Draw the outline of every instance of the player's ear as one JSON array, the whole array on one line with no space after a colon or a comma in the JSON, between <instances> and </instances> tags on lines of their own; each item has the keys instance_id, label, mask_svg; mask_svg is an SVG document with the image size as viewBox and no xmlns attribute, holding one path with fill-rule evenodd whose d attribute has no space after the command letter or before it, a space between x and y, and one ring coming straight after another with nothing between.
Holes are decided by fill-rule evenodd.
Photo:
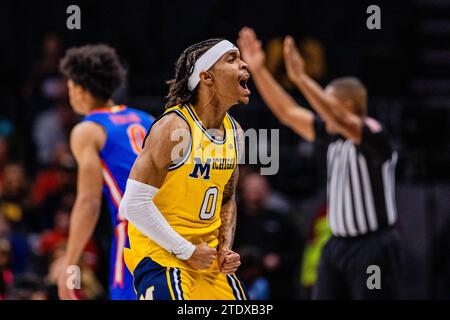
<instances>
[{"instance_id":1,"label":"player's ear","mask_svg":"<svg viewBox=\"0 0 450 320\"><path fill-rule=\"evenodd\" d=\"M77 84L76 83L72 81L70 84L70 85L72 89L77 95L81 95L83 94L85 90L84 89L81 85Z\"/></svg>"},{"instance_id":2,"label":"player's ear","mask_svg":"<svg viewBox=\"0 0 450 320\"><path fill-rule=\"evenodd\" d=\"M76 89L79 99L85 103L91 104L94 100L95 102L95 97L91 94L89 90L85 89L83 86L79 85L78 85Z\"/></svg>"},{"instance_id":3,"label":"player's ear","mask_svg":"<svg viewBox=\"0 0 450 320\"><path fill-rule=\"evenodd\" d=\"M208 71L203 71L199 74L200 80L201 82L209 86L213 84L214 80L212 74Z\"/></svg>"},{"instance_id":4,"label":"player's ear","mask_svg":"<svg viewBox=\"0 0 450 320\"><path fill-rule=\"evenodd\" d=\"M79 97L84 99L85 98L87 94L87 90L86 90L80 85L76 85L74 89L76 93Z\"/></svg>"}]
</instances>

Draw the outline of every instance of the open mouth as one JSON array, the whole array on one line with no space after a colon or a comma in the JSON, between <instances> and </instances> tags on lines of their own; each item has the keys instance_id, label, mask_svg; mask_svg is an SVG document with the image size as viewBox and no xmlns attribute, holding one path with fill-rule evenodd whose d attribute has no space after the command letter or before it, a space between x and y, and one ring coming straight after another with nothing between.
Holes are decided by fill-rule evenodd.
<instances>
[{"instance_id":1,"label":"open mouth","mask_svg":"<svg viewBox=\"0 0 450 320\"><path fill-rule=\"evenodd\" d=\"M246 95L250 95L250 90L248 88L247 83L250 77L250 75L248 74L246 74L240 78L239 81L238 80L240 86L244 91Z\"/></svg>"}]
</instances>

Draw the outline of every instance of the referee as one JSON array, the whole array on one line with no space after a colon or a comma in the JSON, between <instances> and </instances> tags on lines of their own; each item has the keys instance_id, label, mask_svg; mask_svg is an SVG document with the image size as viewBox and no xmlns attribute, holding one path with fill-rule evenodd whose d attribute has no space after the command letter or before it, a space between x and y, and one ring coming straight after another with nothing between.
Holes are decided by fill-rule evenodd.
<instances>
[{"instance_id":1,"label":"referee","mask_svg":"<svg viewBox=\"0 0 450 320\"><path fill-rule=\"evenodd\" d=\"M357 78L349 77L335 79L324 89L305 73L304 62L295 46L292 37L286 37L284 44L284 58L289 78L301 91L318 115L298 105L275 80L264 65L265 56L260 43L252 29L244 28L240 31L238 43L244 60L248 65L257 88L263 99L278 119L308 141L314 141L327 144L327 187L329 224L333 235L323 248L319 266L317 283L313 295L313 299L398 299L401 261L401 240L393 227L397 220L395 197L395 169L397 154L392 148L389 137L383 126L374 119L367 117L367 90Z\"/></svg>"}]
</instances>

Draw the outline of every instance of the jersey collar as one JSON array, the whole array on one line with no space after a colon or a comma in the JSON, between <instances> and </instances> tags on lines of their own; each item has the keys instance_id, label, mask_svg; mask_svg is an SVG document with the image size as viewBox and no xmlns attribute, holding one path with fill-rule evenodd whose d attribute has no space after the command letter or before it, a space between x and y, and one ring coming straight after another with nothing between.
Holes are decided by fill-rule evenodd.
<instances>
[{"instance_id":1,"label":"jersey collar","mask_svg":"<svg viewBox=\"0 0 450 320\"><path fill-rule=\"evenodd\" d=\"M117 113L123 111L127 108L125 105L116 105L116 106L105 108L101 108L93 109L88 115L104 113Z\"/></svg>"}]
</instances>

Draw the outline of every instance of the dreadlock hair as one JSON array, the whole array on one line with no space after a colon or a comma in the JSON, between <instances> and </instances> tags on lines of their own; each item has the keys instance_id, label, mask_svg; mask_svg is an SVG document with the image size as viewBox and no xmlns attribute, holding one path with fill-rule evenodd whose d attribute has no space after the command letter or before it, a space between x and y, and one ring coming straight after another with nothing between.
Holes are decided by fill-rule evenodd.
<instances>
[{"instance_id":1,"label":"dreadlock hair","mask_svg":"<svg viewBox=\"0 0 450 320\"><path fill-rule=\"evenodd\" d=\"M121 86L125 79L126 73L118 58L116 50L106 45L101 44L99 45L87 45L79 47L75 47L68 49L65 55L61 60L59 66L61 73L91 93L94 97L105 101L111 98L114 92Z\"/></svg>"},{"instance_id":2,"label":"dreadlock hair","mask_svg":"<svg viewBox=\"0 0 450 320\"><path fill-rule=\"evenodd\" d=\"M188 85L188 80L194 69L196 61L209 49L224 39L215 38L213 39L209 39L195 44L185 49L178 59L175 65L175 78L166 82L169 86L169 91L166 97L168 100L165 107L168 108L179 104L190 103L194 103L198 93L199 85L192 91L189 90Z\"/></svg>"}]
</instances>

